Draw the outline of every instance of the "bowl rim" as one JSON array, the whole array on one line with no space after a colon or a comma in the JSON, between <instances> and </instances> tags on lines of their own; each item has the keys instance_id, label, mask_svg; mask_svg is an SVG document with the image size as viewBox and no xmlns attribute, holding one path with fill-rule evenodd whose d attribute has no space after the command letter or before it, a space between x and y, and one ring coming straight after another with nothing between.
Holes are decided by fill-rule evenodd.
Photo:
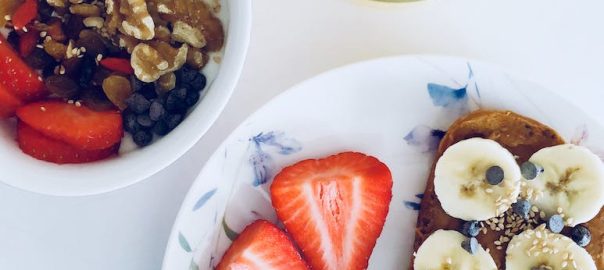
<instances>
[{"instance_id":1,"label":"bowl rim","mask_svg":"<svg viewBox=\"0 0 604 270\"><path fill-rule=\"evenodd\" d=\"M29 168L11 169L0 175L0 182L11 187L21 190L45 195L65 197L75 197L96 195L122 189L141 182L156 174L171 165L188 151L204 136L221 114L230 99L239 80L245 61L250 39L252 10L251 1L226 0L221 5L227 5L226 33L224 51L217 75L206 90L206 95L197 105L177 128L167 136L147 147L138 149L111 159L94 163L58 165L36 160L27 156L22 157L29 159L26 164L33 164L31 173L23 173ZM64 172L74 172L72 184L68 189L59 184L35 185L36 180L22 181L26 178L40 177L51 183L53 179L63 179L70 176ZM108 184L98 183L90 187L90 181L102 181L102 178L109 178L118 179ZM41 167L47 168L51 171L63 173L55 175L42 173ZM203 117L206 121L190 121L199 117ZM99 171L109 172L101 177L97 175ZM135 164L139 167L128 168L127 163ZM161 153L162 159L153 158ZM95 168L90 172L86 172L86 168ZM212 103L204 102L211 99ZM37 167L39 172L35 173Z\"/></svg>"}]
</instances>

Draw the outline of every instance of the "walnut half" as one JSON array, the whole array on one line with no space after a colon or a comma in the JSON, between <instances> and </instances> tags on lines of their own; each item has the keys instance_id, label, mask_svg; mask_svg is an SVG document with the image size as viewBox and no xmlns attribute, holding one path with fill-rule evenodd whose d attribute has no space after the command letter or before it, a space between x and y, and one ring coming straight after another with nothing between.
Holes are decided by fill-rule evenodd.
<instances>
[{"instance_id":1,"label":"walnut half","mask_svg":"<svg viewBox=\"0 0 604 270\"><path fill-rule=\"evenodd\" d=\"M188 24L184 22L180 21L176 21L173 28L172 37L173 40L186 43L196 48L202 48L206 45L206 41L204 36L202 32L198 29L194 28Z\"/></svg>"},{"instance_id":2,"label":"walnut half","mask_svg":"<svg viewBox=\"0 0 604 270\"><path fill-rule=\"evenodd\" d=\"M181 68L185 63L188 50L188 45L184 44L178 49L171 47L168 43L160 41L155 41L150 44L140 43L133 48L131 59L131 64L135 72L136 77L143 82L153 82L159 79L163 75L172 72Z\"/></svg>"},{"instance_id":3,"label":"walnut half","mask_svg":"<svg viewBox=\"0 0 604 270\"><path fill-rule=\"evenodd\" d=\"M121 24L121 31L126 34L141 40L150 40L154 38L155 34L154 30L155 28L155 24L148 11L145 0L121 0L119 12L126 18Z\"/></svg>"}]
</instances>

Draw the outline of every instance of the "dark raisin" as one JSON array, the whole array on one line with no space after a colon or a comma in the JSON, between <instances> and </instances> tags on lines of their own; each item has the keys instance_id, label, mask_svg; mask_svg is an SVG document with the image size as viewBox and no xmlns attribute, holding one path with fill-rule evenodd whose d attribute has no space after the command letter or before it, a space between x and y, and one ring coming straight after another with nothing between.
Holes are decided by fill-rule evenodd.
<instances>
[{"instance_id":1,"label":"dark raisin","mask_svg":"<svg viewBox=\"0 0 604 270\"><path fill-rule=\"evenodd\" d=\"M104 41L102 36L96 32L88 29L83 29L79 34L79 38L76 43L77 47L82 47L86 48L85 54L95 57L100 54L105 55L107 49Z\"/></svg>"},{"instance_id":2,"label":"dark raisin","mask_svg":"<svg viewBox=\"0 0 604 270\"><path fill-rule=\"evenodd\" d=\"M79 91L80 89L77 83L74 82L70 77L63 75L53 75L45 78L45 86L51 93L63 98L67 98L70 99L75 97L79 95Z\"/></svg>"},{"instance_id":3,"label":"dark raisin","mask_svg":"<svg viewBox=\"0 0 604 270\"><path fill-rule=\"evenodd\" d=\"M75 15L71 15L69 16L65 16L66 20L63 26L64 34L70 39L77 40L79 37L79 33L85 28L82 17Z\"/></svg>"},{"instance_id":4,"label":"dark raisin","mask_svg":"<svg viewBox=\"0 0 604 270\"><path fill-rule=\"evenodd\" d=\"M94 74L96 70L96 63L94 58L86 56L82 57L82 62L80 66L79 81L78 80L79 84L82 88L85 88L91 85L91 81Z\"/></svg>"},{"instance_id":5,"label":"dark raisin","mask_svg":"<svg viewBox=\"0 0 604 270\"><path fill-rule=\"evenodd\" d=\"M26 63L31 67L34 69L43 69L50 65L55 66L56 66L56 61L47 53L42 49L40 48L35 48L30 55L28 55L25 59Z\"/></svg>"},{"instance_id":6,"label":"dark raisin","mask_svg":"<svg viewBox=\"0 0 604 270\"><path fill-rule=\"evenodd\" d=\"M54 10L55 9L46 2L48 1L38 1L38 14L40 17L40 19L42 22L46 22L52 18L52 14Z\"/></svg>"},{"instance_id":7,"label":"dark raisin","mask_svg":"<svg viewBox=\"0 0 604 270\"><path fill-rule=\"evenodd\" d=\"M65 74L69 75L78 76L76 75L80 73L80 67L83 61L82 58L74 57L70 57L72 58L67 58L62 60L61 63L65 70Z\"/></svg>"},{"instance_id":8,"label":"dark raisin","mask_svg":"<svg viewBox=\"0 0 604 270\"><path fill-rule=\"evenodd\" d=\"M86 105L88 107L94 110L99 111L113 110L115 107L113 103L107 98L102 88L98 87L91 87L87 88L83 88L80 93L80 98Z\"/></svg>"},{"instance_id":9,"label":"dark raisin","mask_svg":"<svg viewBox=\"0 0 604 270\"><path fill-rule=\"evenodd\" d=\"M206 77L202 74L198 72L197 72L194 78L189 82L188 82L190 90L201 91L205 88L206 84Z\"/></svg>"},{"instance_id":10,"label":"dark raisin","mask_svg":"<svg viewBox=\"0 0 604 270\"><path fill-rule=\"evenodd\" d=\"M136 144L140 147L143 147L148 145L152 142L153 136L153 134L149 131L144 130L140 130L136 132L135 132L133 136L133 139Z\"/></svg>"},{"instance_id":11,"label":"dark raisin","mask_svg":"<svg viewBox=\"0 0 604 270\"><path fill-rule=\"evenodd\" d=\"M196 76L196 74L199 74L199 72L184 65L181 69L175 72L176 77L177 81L177 85L181 85L182 86L191 84L189 83L194 80Z\"/></svg>"},{"instance_id":12,"label":"dark raisin","mask_svg":"<svg viewBox=\"0 0 604 270\"><path fill-rule=\"evenodd\" d=\"M146 112L149 108L151 103L143 96L141 94L135 93L125 100L126 105L127 104L129 109L138 114L141 114Z\"/></svg>"},{"instance_id":13,"label":"dark raisin","mask_svg":"<svg viewBox=\"0 0 604 270\"><path fill-rule=\"evenodd\" d=\"M168 111L173 112L179 112L187 108L185 101L185 100L187 93L187 89L185 88L178 88L168 92L166 99L165 107Z\"/></svg>"},{"instance_id":14,"label":"dark raisin","mask_svg":"<svg viewBox=\"0 0 604 270\"><path fill-rule=\"evenodd\" d=\"M8 35L7 40L10 45L16 50L18 50L19 46L19 42L20 38L17 32L15 31L11 31Z\"/></svg>"},{"instance_id":15,"label":"dark raisin","mask_svg":"<svg viewBox=\"0 0 604 270\"><path fill-rule=\"evenodd\" d=\"M53 65L49 65L43 68L42 73L43 77L47 77L53 75L54 75L54 71L58 64L56 63Z\"/></svg>"},{"instance_id":16,"label":"dark raisin","mask_svg":"<svg viewBox=\"0 0 604 270\"><path fill-rule=\"evenodd\" d=\"M139 93L149 100L157 98L157 94L155 90L155 86L154 83L146 83L139 80L134 76L131 76L131 80L132 90Z\"/></svg>"}]
</instances>

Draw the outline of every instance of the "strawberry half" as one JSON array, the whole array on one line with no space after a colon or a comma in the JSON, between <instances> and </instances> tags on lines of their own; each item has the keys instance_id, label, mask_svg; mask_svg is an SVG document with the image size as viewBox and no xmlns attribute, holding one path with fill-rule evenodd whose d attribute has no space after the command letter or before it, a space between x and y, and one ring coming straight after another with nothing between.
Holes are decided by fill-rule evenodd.
<instances>
[{"instance_id":1,"label":"strawberry half","mask_svg":"<svg viewBox=\"0 0 604 270\"><path fill-rule=\"evenodd\" d=\"M28 104L18 109L16 113L18 118L34 129L48 137L67 143L79 149L90 150L106 149L120 142L123 135L122 120L120 113L116 111L105 111L101 112L92 110L84 106L78 106L61 101L55 100L37 102Z\"/></svg>"},{"instance_id":2,"label":"strawberry half","mask_svg":"<svg viewBox=\"0 0 604 270\"><path fill-rule=\"evenodd\" d=\"M82 150L65 143L45 136L41 133L19 121L17 129L17 139L20 149L25 153L37 159L51 162L59 164L72 163L81 163L90 162L106 158L116 153L119 148L119 144L110 147L106 149L94 150Z\"/></svg>"},{"instance_id":3,"label":"strawberry half","mask_svg":"<svg viewBox=\"0 0 604 270\"><path fill-rule=\"evenodd\" d=\"M272 203L279 218L300 248L313 269L347 270L354 269L366 269L371 254L384 225L392 195L392 176L387 166L374 157L354 152L346 152L320 159L310 159L299 162L282 170L275 178L270 188Z\"/></svg>"},{"instance_id":4,"label":"strawberry half","mask_svg":"<svg viewBox=\"0 0 604 270\"><path fill-rule=\"evenodd\" d=\"M6 87L1 84L0 85L0 118L7 118L13 116L14 116L15 111L18 107L22 105L22 102L6 89Z\"/></svg>"},{"instance_id":5,"label":"strawberry half","mask_svg":"<svg viewBox=\"0 0 604 270\"><path fill-rule=\"evenodd\" d=\"M271 223L265 220L258 220L247 226L232 244L227 251L216 268L218 270L234 270L238 269L253 270L307 270L309 269L287 236L278 228Z\"/></svg>"},{"instance_id":6,"label":"strawberry half","mask_svg":"<svg viewBox=\"0 0 604 270\"><path fill-rule=\"evenodd\" d=\"M23 101L29 101L44 97L47 93L41 77L31 68L24 62L2 35L0 35L0 84L2 84L17 97Z\"/></svg>"}]
</instances>

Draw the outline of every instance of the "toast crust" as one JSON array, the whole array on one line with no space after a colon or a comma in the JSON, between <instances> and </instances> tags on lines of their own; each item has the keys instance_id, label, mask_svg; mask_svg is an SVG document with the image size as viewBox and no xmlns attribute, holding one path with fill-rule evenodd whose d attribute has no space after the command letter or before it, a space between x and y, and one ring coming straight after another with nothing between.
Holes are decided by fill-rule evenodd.
<instances>
[{"instance_id":1,"label":"toast crust","mask_svg":"<svg viewBox=\"0 0 604 270\"><path fill-rule=\"evenodd\" d=\"M537 121L509 111L500 111L478 110L460 118L452 124L441 141L434 160L420 207L415 233L414 251L417 251L426 238L439 229L455 230L459 231L464 221L452 217L445 213L435 193L434 186L434 169L436 162L448 147L460 141L474 137L480 137L496 141L516 156L519 164L529 159L532 154L543 148L565 143L562 137L553 129ZM592 242L585 248L595 260L598 269L604 269L603 247L604 243L604 211L600 211L597 217L586 224L592 234ZM477 238L480 244L489 251L499 269L504 269L507 243L503 243L499 248L493 243L503 235L503 231L488 230L486 234L481 232ZM414 269L413 264L414 258L412 255L410 269Z\"/></svg>"}]
</instances>

